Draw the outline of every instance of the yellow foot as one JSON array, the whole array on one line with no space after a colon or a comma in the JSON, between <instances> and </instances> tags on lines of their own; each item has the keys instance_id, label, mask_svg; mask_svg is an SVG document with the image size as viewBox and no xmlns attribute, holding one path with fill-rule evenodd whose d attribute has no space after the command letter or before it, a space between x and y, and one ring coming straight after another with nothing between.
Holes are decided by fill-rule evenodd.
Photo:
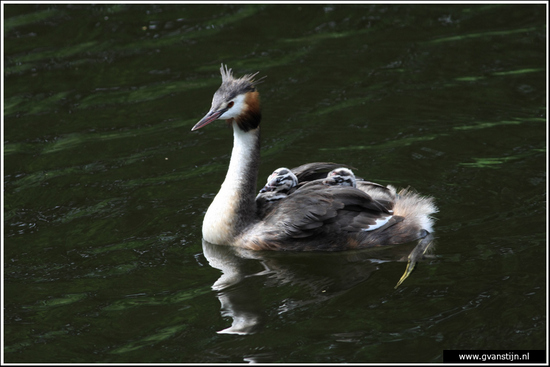
<instances>
[{"instance_id":1,"label":"yellow foot","mask_svg":"<svg viewBox=\"0 0 550 367\"><path fill-rule=\"evenodd\" d=\"M404 273L398 282L394 289L396 289L406 280L413 270L417 261L423 256L433 242L433 234L428 234L427 236L420 240L416 247L412 250L408 257L408 261L406 269Z\"/></svg>"}]
</instances>

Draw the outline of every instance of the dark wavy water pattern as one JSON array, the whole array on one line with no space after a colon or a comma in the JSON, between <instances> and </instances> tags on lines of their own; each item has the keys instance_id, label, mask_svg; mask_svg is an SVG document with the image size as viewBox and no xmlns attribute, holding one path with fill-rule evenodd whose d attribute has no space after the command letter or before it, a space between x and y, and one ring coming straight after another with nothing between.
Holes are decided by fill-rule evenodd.
<instances>
[{"instance_id":1,"label":"dark wavy water pattern","mask_svg":"<svg viewBox=\"0 0 550 367\"><path fill-rule=\"evenodd\" d=\"M249 363L325 363L441 362L444 349L546 349L547 185L547 8L545 4L117 4L4 4L3 180L4 363ZM201 219L224 178L232 143L231 131L222 122L191 133L190 129L209 108L212 95L220 83L219 64L224 61L238 74L257 72L268 77L259 87L263 103L261 183L276 167L291 167L312 161L342 162L357 168L357 175L382 183L412 188L437 200L436 245L401 286L394 290L414 244L357 252L328 254L254 253L201 243Z\"/></svg>"}]
</instances>

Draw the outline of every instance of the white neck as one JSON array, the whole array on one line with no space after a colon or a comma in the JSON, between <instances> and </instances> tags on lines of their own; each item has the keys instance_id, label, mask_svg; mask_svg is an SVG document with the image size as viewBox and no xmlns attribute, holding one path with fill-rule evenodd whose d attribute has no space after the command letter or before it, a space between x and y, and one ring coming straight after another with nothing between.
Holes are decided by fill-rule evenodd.
<instances>
[{"instance_id":1,"label":"white neck","mask_svg":"<svg viewBox=\"0 0 550 367\"><path fill-rule=\"evenodd\" d=\"M258 174L260 149L259 140L259 127L244 133L233 121L234 142L229 167L224 181L218 193L209 207L204 218L202 230L204 240L214 244L228 244L248 225L254 221L256 214L256 206L255 202L257 174Z\"/></svg>"}]
</instances>

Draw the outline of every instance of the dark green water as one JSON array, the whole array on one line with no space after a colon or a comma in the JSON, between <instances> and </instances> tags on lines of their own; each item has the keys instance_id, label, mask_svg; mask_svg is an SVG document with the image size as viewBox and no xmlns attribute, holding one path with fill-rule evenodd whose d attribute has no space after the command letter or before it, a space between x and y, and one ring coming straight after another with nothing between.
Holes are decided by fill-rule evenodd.
<instances>
[{"instance_id":1,"label":"dark green water","mask_svg":"<svg viewBox=\"0 0 550 367\"><path fill-rule=\"evenodd\" d=\"M26 5L4 4L4 298L4 360L13 362L439 362L447 349L546 349L547 174L546 5ZM218 70L223 61L239 75L257 71L268 77L260 87L263 104L261 181L275 168L315 161L336 161L356 166L359 175L381 183L414 188L437 199L436 249L396 291L394 287L404 270L410 244L381 251L329 254L234 253L227 248L202 246L201 219L225 175L233 134L221 122L192 133L190 129L209 108L212 95L221 82ZM233 325L233 329L256 332L252 335L219 334Z\"/></svg>"}]
</instances>

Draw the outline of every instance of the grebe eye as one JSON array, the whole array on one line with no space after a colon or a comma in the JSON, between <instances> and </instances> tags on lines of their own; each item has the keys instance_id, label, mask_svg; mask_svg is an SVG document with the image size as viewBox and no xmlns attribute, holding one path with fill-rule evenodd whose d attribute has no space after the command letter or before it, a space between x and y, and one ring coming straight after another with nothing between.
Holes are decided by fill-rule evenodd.
<instances>
[{"instance_id":1,"label":"grebe eye","mask_svg":"<svg viewBox=\"0 0 550 367\"><path fill-rule=\"evenodd\" d=\"M228 103L227 108L229 108L233 107L234 103L233 101L232 101Z\"/></svg>"}]
</instances>

